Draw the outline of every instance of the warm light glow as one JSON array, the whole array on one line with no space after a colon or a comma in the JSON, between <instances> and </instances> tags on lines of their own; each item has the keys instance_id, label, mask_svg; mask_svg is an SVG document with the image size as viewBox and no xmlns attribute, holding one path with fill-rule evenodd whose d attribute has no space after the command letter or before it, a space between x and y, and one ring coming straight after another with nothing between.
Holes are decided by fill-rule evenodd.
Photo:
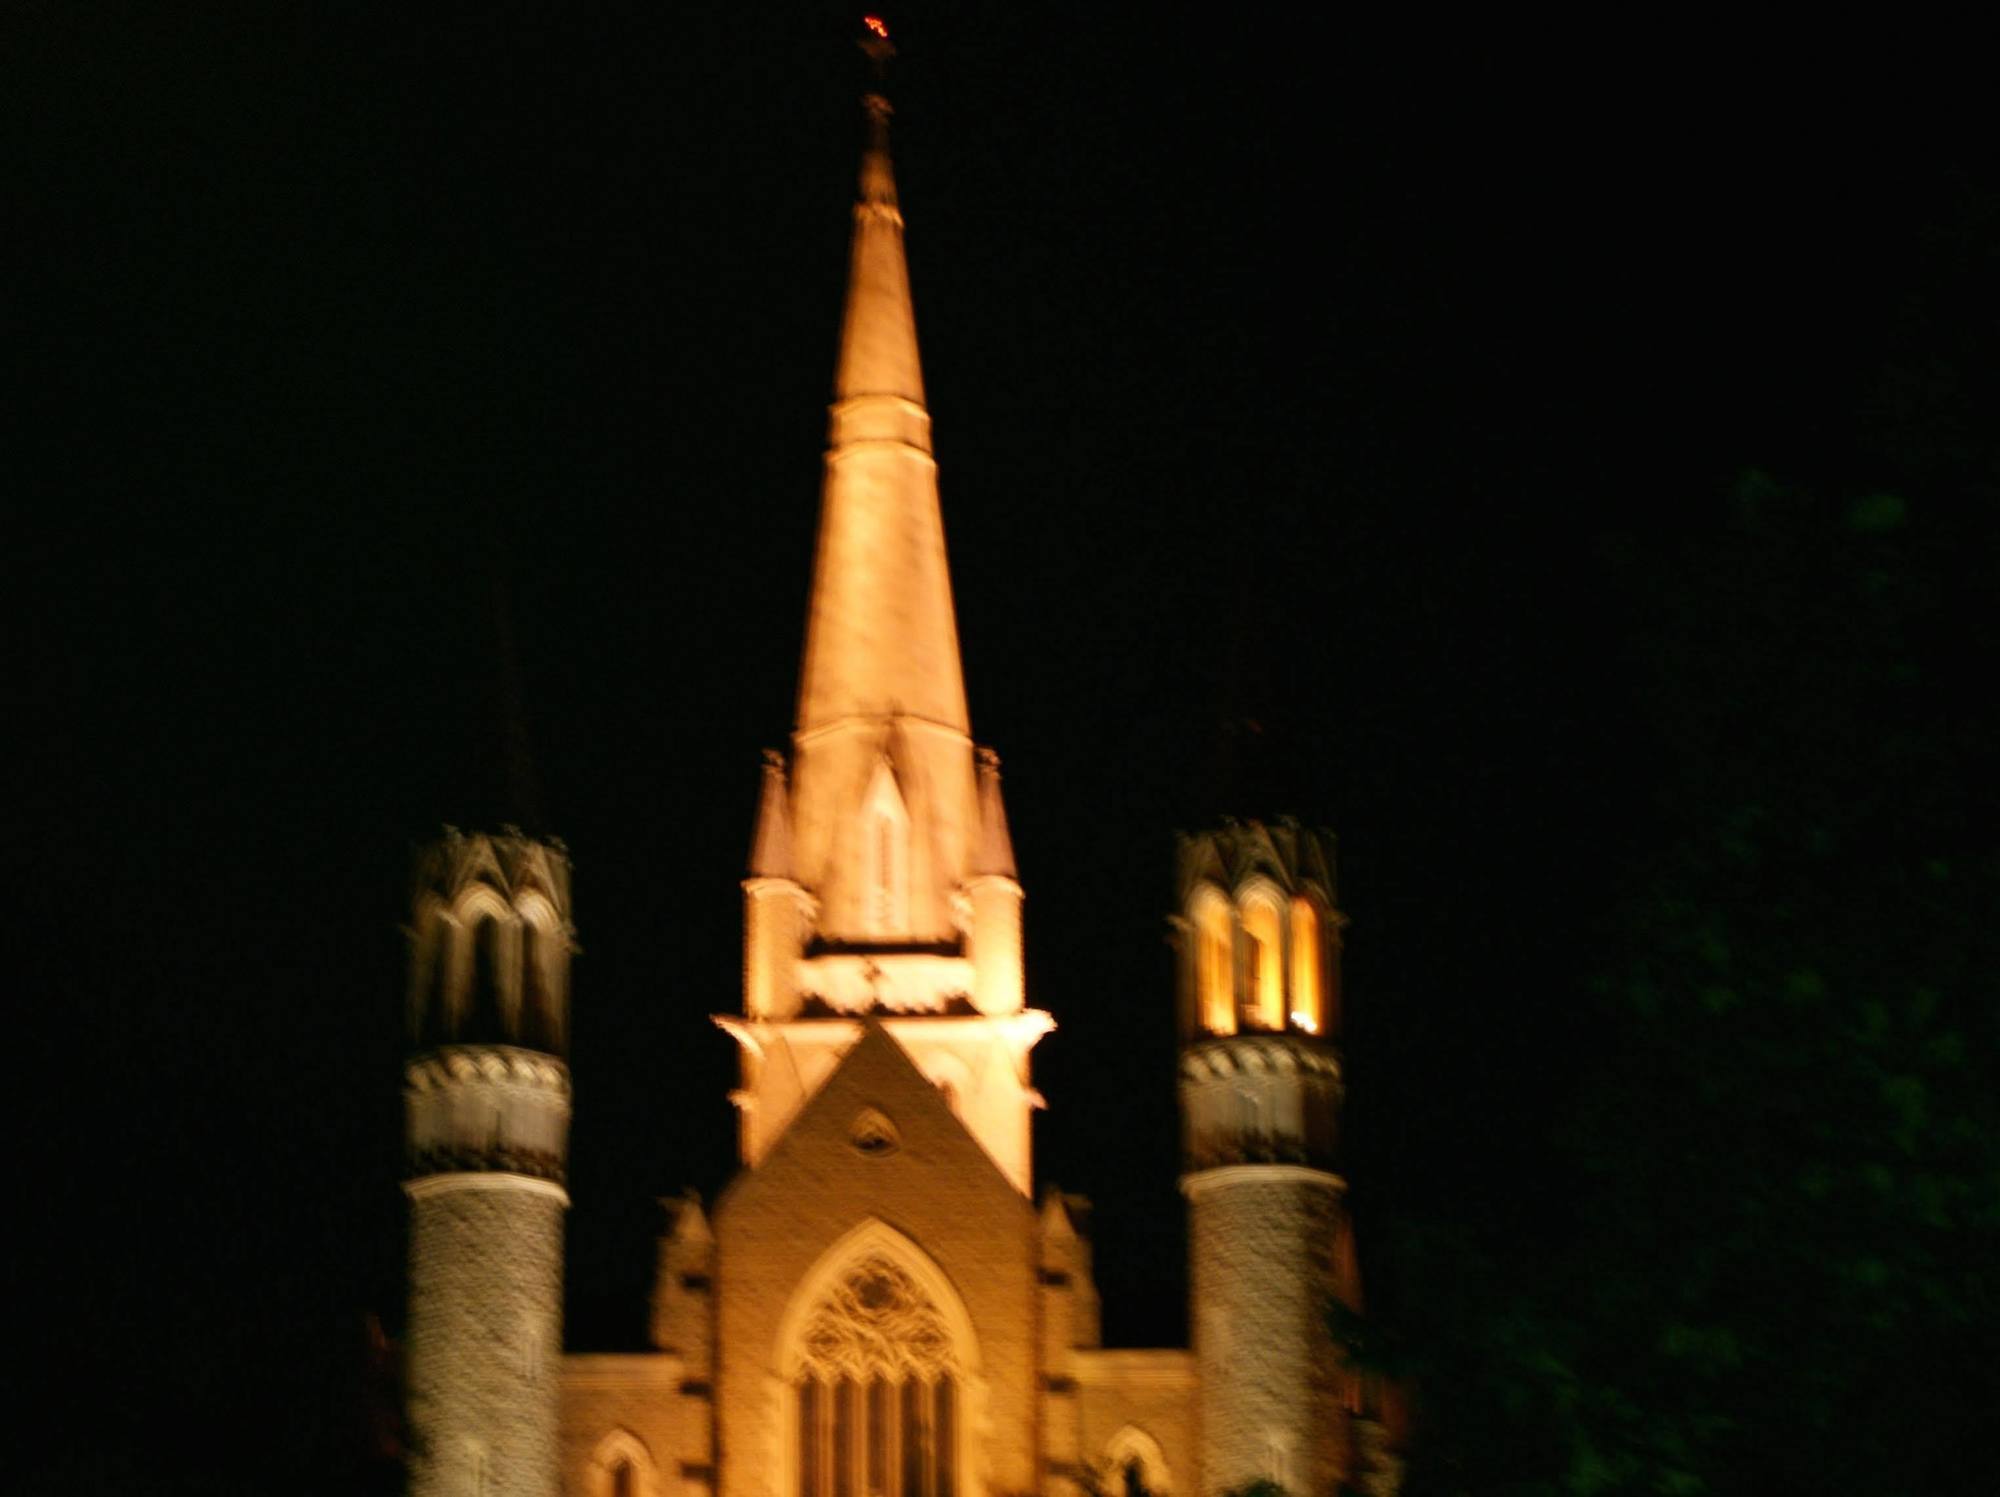
<instances>
[{"instance_id":1,"label":"warm light glow","mask_svg":"<svg viewBox=\"0 0 2000 1497\"><path fill-rule=\"evenodd\" d=\"M889 35L886 23L879 17L870 15L863 18L863 25L881 39L887 40Z\"/></svg>"},{"instance_id":2,"label":"warm light glow","mask_svg":"<svg viewBox=\"0 0 2000 1497\"><path fill-rule=\"evenodd\" d=\"M1205 890L1197 897L1191 918L1195 929L1195 976L1197 1008L1202 1028L1214 1035L1234 1034L1236 1027L1231 951L1231 925L1228 905L1214 890Z\"/></svg>"},{"instance_id":3,"label":"warm light glow","mask_svg":"<svg viewBox=\"0 0 2000 1497\"><path fill-rule=\"evenodd\" d=\"M1320 1034L1323 1024L1324 1005L1323 960L1319 913L1311 898L1301 896L1293 900L1291 910L1291 1016L1294 1026L1309 1034Z\"/></svg>"},{"instance_id":4,"label":"warm light glow","mask_svg":"<svg viewBox=\"0 0 2000 1497\"><path fill-rule=\"evenodd\" d=\"M1282 920L1276 900L1266 896L1254 896L1245 900L1242 913L1242 924L1245 941L1245 1003L1252 1010L1256 1024L1266 1029L1277 1030L1284 1028Z\"/></svg>"}]
</instances>

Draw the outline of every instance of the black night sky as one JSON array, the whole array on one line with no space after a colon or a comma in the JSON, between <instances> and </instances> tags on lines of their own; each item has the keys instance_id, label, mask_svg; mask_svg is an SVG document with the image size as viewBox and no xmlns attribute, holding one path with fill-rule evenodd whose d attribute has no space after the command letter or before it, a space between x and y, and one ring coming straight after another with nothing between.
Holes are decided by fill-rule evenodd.
<instances>
[{"instance_id":1,"label":"black night sky","mask_svg":"<svg viewBox=\"0 0 2000 1497\"><path fill-rule=\"evenodd\" d=\"M843 9L507 5L440 17L421 7L25 6L6 24L4 292L14 784L13 1006L29 1032L18 1142L15 1343L40 1412L22 1461L44 1490L353 1491L365 1441L364 1316L400 1317L399 1031L408 850L440 827L516 821L569 842L578 928L569 1330L574 1347L637 1345L659 1195L720 1188L733 1161L732 1045L706 1018L739 1003L740 877L763 747L789 734L842 281L862 73ZM1388 22L1335 10L1301 22L978 3L894 12L896 146L975 732L1001 752L1027 904L1030 997L1060 1023L1039 1053L1038 1175L1092 1197L1108 1339L1153 1345L1185 1335L1166 916L1176 827L1286 811L1339 831L1348 932L1352 1169L1361 1220L1454 1213L1526 1254L1569 1231L1573 1205L1551 1143L1598 1050L1588 993L1653 848L1675 833L1675 753L1639 658L1661 601L1631 579L1719 534L1746 469L1836 497L1901 493L1966 656L1991 654L1998 172L1980 134L1991 85L1955 76L1950 39L1663 32L1638 13ZM1933 658L1931 681L1978 719L1985 668ZM1374 1249L1370 1282L1391 1307L1422 1290Z\"/></svg>"}]
</instances>

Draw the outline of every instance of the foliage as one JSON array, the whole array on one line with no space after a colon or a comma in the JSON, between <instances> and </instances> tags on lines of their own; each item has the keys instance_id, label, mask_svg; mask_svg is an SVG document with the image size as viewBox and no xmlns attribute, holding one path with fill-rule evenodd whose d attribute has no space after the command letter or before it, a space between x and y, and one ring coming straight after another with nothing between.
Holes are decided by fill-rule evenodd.
<instances>
[{"instance_id":1,"label":"foliage","mask_svg":"<svg viewBox=\"0 0 2000 1497\"><path fill-rule=\"evenodd\" d=\"M1572 1147L1585 1181L1587 1274L1566 1309L1593 1331L1590 1377L1614 1398L1572 1440L1574 1490L1766 1491L1838 1486L1886 1491L1950 1489L1996 1389L1979 1345L2000 1307L2000 1104L1994 930L2000 863L1991 840L1990 748L1970 684L1950 667L1959 566L1948 525L1918 532L1903 500L1875 494L1839 507L1751 475L1726 536L1665 572L1652 648L1668 763L1666 812L1685 829L1651 868L1627 921L1623 947L1598 984L1614 1039L1574 1124Z\"/></svg>"},{"instance_id":2,"label":"foliage","mask_svg":"<svg viewBox=\"0 0 2000 1497\"><path fill-rule=\"evenodd\" d=\"M1574 1238L1533 1261L1514 1260L1445 1223L1407 1222L1389 1246L1404 1281L1425 1284L1426 1302L1402 1308L1399 1341L1360 1323L1343 1326L1355 1361L1415 1379L1423 1409L1407 1491L1589 1494L1982 1491L1981 1431L2000 1401L1992 1350L2000 1316L2000 1008L1994 989L2000 893L1990 731L1953 648L1971 572L1961 535L1886 494L1837 505L1751 475L1721 536L1629 564L1630 594L1650 615L1643 651L1665 835L1630 868L1626 909L1593 986L1591 1075L1561 1140L1581 1206Z\"/></svg>"}]
</instances>

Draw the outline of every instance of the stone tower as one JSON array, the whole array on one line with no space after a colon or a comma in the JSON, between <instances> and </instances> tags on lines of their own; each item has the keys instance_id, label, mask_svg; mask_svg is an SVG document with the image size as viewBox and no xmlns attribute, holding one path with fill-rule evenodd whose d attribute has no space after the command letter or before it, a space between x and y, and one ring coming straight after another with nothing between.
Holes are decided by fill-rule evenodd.
<instances>
[{"instance_id":1,"label":"stone tower","mask_svg":"<svg viewBox=\"0 0 2000 1497\"><path fill-rule=\"evenodd\" d=\"M1211 1495L1269 1478L1291 1493L1330 1493L1348 1473L1345 1387L1327 1319L1334 1295L1345 1293L1343 1182L1334 1171L1343 1080L1338 1049L1340 932L1331 837L1292 824L1241 822L1184 839L1179 852L1179 908L1173 923L1179 966L1180 1094L1184 1135L1183 1191L1189 1202L1193 1348L1201 1387L1200 1491Z\"/></svg>"},{"instance_id":2,"label":"stone tower","mask_svg":"<svg viewBox=\"0 0 2000 1497\"><path fill-rule=\"evenodd\" d=\"M1052 1022L1024 1004L1021 901L995 754L975 747L970 729L897 193L888 148L889 103L870 92L823 481L821 514L791 757L767 752L745 892L744 1014L717 1019L741 1043L740 1154L754 1168L859 1037L863 1016L879 1017L1023 1196L1031 1191L1029 1051Z\"/></svg>"},{"instance_id":3,"label":"stone tower","mask_svg":"<svg viewBox=\"0 0 2000 1497\"><path fill-rule=\"evenodd\" d=\"M410 938L409 1022L412 1047L405 1083L411 1235L406 1367L412 1497L555 1497L560 1488L558 1431L565 1175L571 1086L567 1067L568 979L573 945L567 858L562 846L509 832L497 836L448 834L417 856Z\"/></svg>"}]
</instances>

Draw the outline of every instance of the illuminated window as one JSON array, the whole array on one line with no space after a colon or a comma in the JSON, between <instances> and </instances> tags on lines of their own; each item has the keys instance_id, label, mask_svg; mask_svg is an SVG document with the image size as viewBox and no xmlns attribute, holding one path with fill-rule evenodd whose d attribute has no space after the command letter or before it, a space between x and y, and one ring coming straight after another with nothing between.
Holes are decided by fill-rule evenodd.
<instances>
[{"instance_id":1,"label":"illuminated window","mask_svg":"<svg viewBox=\"0 0 2000 1497\"><path fill-rule=\"evenodd\" d=\"M1236 1030L1230 911L1226 901L1214 889L1204 888L1197 894L1191 912L1194 946L1196 1006L1201 1028L1215 1035L1229 1035Z\"/></svg>"},{"instance_id":2,"label":"illuminated window","mask_svg":"<svg viewBox=\"0 0 2000 1497\"><path fill-rule=\"evenodd\" d=\"M1293 1026L1313 1035L1323 1033L1325 1028L1323 1006L1323 953L1318 909L1310 898L1301 895L1292 902L1290 1016Z\"/></svg>"},{"instance_id":3,"label":"illuminated window","mask_svg":"<svg viewBox=\"0 0 2000 1497\"><path fill-rule=\"evenodd\" d=\"M1279 1031L1285 1027L1283 980L1282 920L1276 899L1261 890L1244 898L1242 920L1245 942L1245 1016L1260 1028Z\"/></svg>"}]
</instances>

